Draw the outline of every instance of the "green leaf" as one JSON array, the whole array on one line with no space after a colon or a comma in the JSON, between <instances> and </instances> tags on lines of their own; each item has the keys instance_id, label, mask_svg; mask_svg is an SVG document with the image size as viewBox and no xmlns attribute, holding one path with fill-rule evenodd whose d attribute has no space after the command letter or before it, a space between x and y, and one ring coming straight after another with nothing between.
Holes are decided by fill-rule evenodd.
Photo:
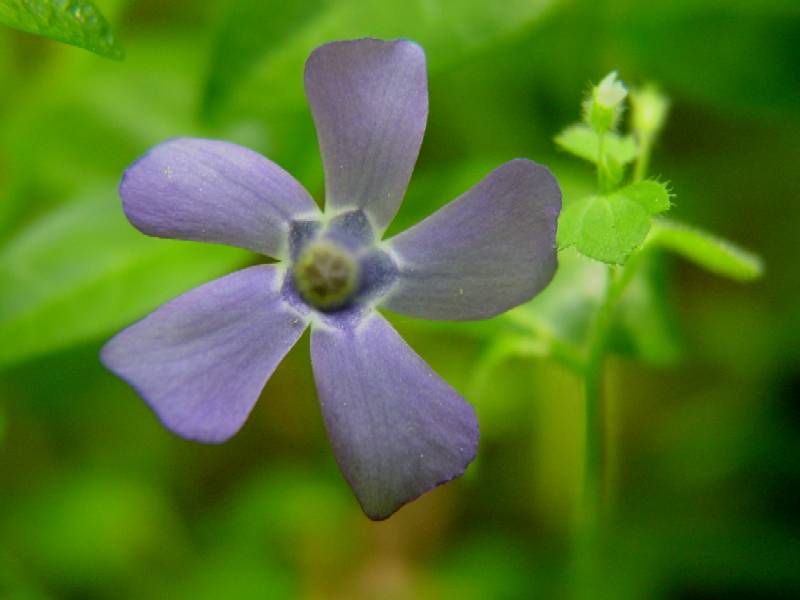
<instances>
[{"instance_id":1,"label":"green leaf","mask_svg":"<svg viewBox=\"0 0 800 600\"><path fill-rule=\"evenodd\" d=\"M496 328L492 332L498 342L507 336L511 344L517 339L528 340L527 344L519 343L505 349L507 355L546 357L579 371L585 356L585 348L592 326L593 318L602 303L607 282L607 267L578 253L573 247L559 253L559 268L552 282L534 299L508 312L499 319L505 328ZM672 363L680 356L682 345L676 316L668 300L667 279L661 261L650 253L637 254L636 273L618 303L609 349L616 353L636 356L648 364L663 365ZM500 362L508 357L500 356L496 362ZM511 332L502 334L503 329Z\"/></svg>"},{"instance_id":2,"label":"green leaf","mask_svg":"<svg viewBox=\"0 0 800 600\"><path fill-rule=\"evenodd\" d=\"M664 185L654 181L639 181L607 195L591 196L570 205L561 212L558 231L558 244L560 248L574 246L584 255L609 264L624 264L628 257L645 239L650 228L651 215L667 210L670 206L669 194Z\"/></svg>"},{"instance_id":3,"label":"green leaf","mask_svg":"<svg viewBox=\"0 0 800 600\"><path fill-rule=\"evenodd\" d=\"M4 507L4 544L26 557L35 568L52 575L66 587L85 590L108 586L134 573L141 556L170 556L174 547L165 533L178 531L177 517L162 491L131 476L115 476L93 471L88 467L44 482L17 502L7 502ZM83 541L79 544L73 543L78 537Z\"/></svg>"},{"instance_id":4,"label":"green leaf","mask_svg":"<svg viewBox=\"0 0 800 600\"><path fill-rule=\"evenodd\" d=\"M255 19L245 26L237 19L225 21L211 59L212 67L204 104L210 112L218 110L223 99L236 97L237 114L261 114L265 110L285 110L302 106L304 102L301 73L307 56L316 47L332 40L368 37L411 39L421 44L429 58L429 71L434 71L488 44L494 40L521 30L542 16L558 0L509 0L499 3L480 0L356 0L324 1L302 0L302 6L293 9L287 23L293 35L280 34L276 41L255 42L241 38L273 36L275 28L267 19ZM262 11L252 4L253 0L235 0L235 7L231 14L247 15L249 10ZM230 63L235 65L236 78L217 72L226 69ZM243 56L232 56L242 49L249 50Z\"/></svg>"},{"instance_id":5,"label":"green leaf","mask_svg":"<svg viewBox=\"0 0 800 600\"><path fill-rule=\"evenodd\" d=\"M670 194L665 184L652 180L644 180L633 183L618 190L615 193L623 196L641 205L652 215L667 211L671 207Z\"/></svg>"},{"instance_id":6,"label":"green leaf","mask_svg":"<svg viewBox=\"0 0 800 600\"><path fill-rule=\"evenodd\" d=\"M581 254L609 264L624 264L628 257L644 240L650 228L650 216L642 205L620 195L592 196L576 202L563 211L558 222L558 244L560 248L575 246Z\"/></svg>"},{"instance_id":7,"label":"green leaf","mask_svg":"<svg viewBox=\"0 0 800 600\"><path fill-rule=\"evenodd\" d=\"M325 0L296 0L288 3L283 0L236 0L231 3L217 35L216 44L211 57L211 65L203 100L203 112L207 115L223 102L239 80L248 75L258 57L265 56L288 41L292 33L306 25L325 4Z\"/></svg>"},{"instance_id":8,"label":"green leaf","mask_svg":"<svg viewBox=\"0 0 800 600\"><path fill-rule=\"evenodd\" d=\"M124 57L124 51L116 40L107 21L95 4L89 0L0 0L0 23L19 30L43 36L58 41L83 48L105 57L120 60Z\"/></svg>"},{"instance_id":9,"label":"green leaf","mask_svg":"<svg viewBox=\"0 0 800 600\"><path fill-rule=\"evenodd\" d=\"M117 180L128 165L150 147L180 132L209 135L194 123L192 109L196 101L195 74L201 67L195 49L174 33L163 32L138 42L135 50L122 65L110 61L84 60L86 56L74 53L48 70L48 76L37 80L35 93L19 93L3 106L0 133L0 148L14 150L3 153L0 180L0 243L19 227L66 201L76 200L89 182ZM220 132L219 137L229 139L233 136Z\"/></svg>"},{"instance_id":10,"label":"green leaf","mask_svg":"<svg viewBox=\"0 0 800 600\"><path fill-rule=\"evenodd\" d=\"M748 281L760 277L763 272L763 263L759 256L743 249L724 239L690 226L667 219L657 219L647 243L676 252L689 260L710 271L740 281Z\"/></svg>"},{"instance_id":11,"label":"green leaf","mask_svg":"<svg viewBox=\"0 0 800 600\"><path fill-rule=\"evenodd\" d=\"M248 255L242 251L224 247L148 238L137 231L125 220L114 187L109 186L84 195L82 200L69 203L40 218L7 242L0 250L0 280L3 284L0 294L0 339L14 342L0 344L0 365L8 365L35 355L104 336L140 317L160 303L194 286L228 271L243 263Z\"/></svg>"},{"instance_id":12,"label":"green leaf","mask_svg":"<svg viewBox=\"0 0 800 600\"><path fill-rule=\"evenodd\" d=\"M597 133L585 124L577 123L566 128L555 137L555 142L563 149L578 157L595 164L598 162L599 144ZM621 166L627 165L637 157L637 146L633 137L629 135L623 136L613 132L605 133L605 145L606 155Z\"/></svg>"},{"instance_id":13,"label":"green leaf","mask_svg":"<svg viewBox=\"0 0 800 600\"><path fill-rule=\"evenodd\" d=\"M629 265L624 268L636 268L636 273L629 283L616 308L615 324L610 341L610 349L616 353L632 355L651 365L665 366L673 364L681 357L683 349L683 340L677 314L670 300L669 281L662 254L644 252L637 255L637 265Z\"/></svg>"}]
</instances>

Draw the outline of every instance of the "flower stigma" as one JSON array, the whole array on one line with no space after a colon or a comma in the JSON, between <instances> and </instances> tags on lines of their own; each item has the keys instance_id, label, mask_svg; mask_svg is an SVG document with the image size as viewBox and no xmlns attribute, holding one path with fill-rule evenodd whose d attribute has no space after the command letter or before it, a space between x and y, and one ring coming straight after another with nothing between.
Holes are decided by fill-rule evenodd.
<instances>
[{"instance_id":1,"label":"flower stigma","mask_svg":"<svg viewBox=\"0 0 800 600\"><path fill-rule=\"evenodd\" d=\"M318 240L308 244L297 259L293 271L294 282L301 297L315 308L322 310L332 310L342 307L351 301L357 289L359 281L359 269L357 260L349 251L327 240Z\"/></svg>"}]
</instances>

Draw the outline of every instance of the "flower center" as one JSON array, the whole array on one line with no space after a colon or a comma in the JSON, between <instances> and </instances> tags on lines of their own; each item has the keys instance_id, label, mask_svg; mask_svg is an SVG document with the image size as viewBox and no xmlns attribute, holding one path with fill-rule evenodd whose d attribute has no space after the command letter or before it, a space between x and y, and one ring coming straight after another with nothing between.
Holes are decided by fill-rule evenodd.
<instances>
[{"instance_id":1,"label":"flower center","mask_svg":"<svg viewBox=\"0 0 800 600\"><path fill-rule=\"evenodd\" d=\"M357 288L359 278L358 265L354 256L342 247L328 241L320 240L311 243L302 251L295 264L293 274L296 288L305 301L319 309L324 310L339 308L351 300Z\"/></svg>"}]
</instances>

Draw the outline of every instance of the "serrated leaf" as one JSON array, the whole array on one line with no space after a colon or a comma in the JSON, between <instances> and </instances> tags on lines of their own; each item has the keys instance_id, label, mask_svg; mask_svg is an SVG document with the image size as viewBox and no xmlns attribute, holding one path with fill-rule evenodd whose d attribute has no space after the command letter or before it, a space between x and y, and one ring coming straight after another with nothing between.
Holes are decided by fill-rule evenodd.
<instances>
[{"instance_id":1,"label":"serrated leaf","mask_svg":"<svg viewBox=\"0 0 800 600\"><path fill-rule=\"evenodd\" d=\"M653 215L667 211L671 206L670 199L670 194L665 184L652 180L644 180L633 183L614 192L642 205L651 215Z\"/></svg>"},{"instance_id":2,"label":"serrated leaf","mask_svg":"<svg viewBox=\"0 0 800 600\"><path fill-rule=\"evenodd\" d=\"M740 281L748 281L758 278L763 272L763 263L759 256L743 249L724 239L696 228L667 219L657 219L654 224L648 243L673 251L712 272Z\"/></svg>"},{"instance_id":3,"label":"serrated leaf","mask_svg":"<svg viewBox=\"0 0 800 600\"><path fill-rule=\"evenodd\" d=\"M113 185L85 195L81 200L66 204L41 218L9 240L0 250L0 339L14 342L0 344L0 366L16 363L29 357L106 335L140 317L161 303L198 284L232 270L246 261L248 254L232 248L149 238L136 231L125 219Z\"/></svg>"},{"instance_id":4,"label":"serrated leaf","mask_svg":"<svg viewBox=\"0 0 800 600\"><path fill-rule=\"evenodd\" d=\"M611 264L624 264L631 252L644 241L650 227L650 215L642 205L622 195L615 194L607 196L593 196L574 203L561 212L558 229L558 244L560 248L573 246L584 255L599 261Z\"/></svg>"},{"instance_id":5,"label":"serrated leaf","mask_svg":"<svg viewBox=\"0 0 800 600\"><path fill-rule=\"evenodd\" d=\"M89 0L0 0L0 23L19 30L45 37L68 44L80 47L105 57L120 60L124 57L124 52L115 38L107 21L95 4Z\"/></svg>"},{"instance_id":6,"label":"serrated leaf","mask_svg":"<svg viewBox=\"0 0 800 600\"><path fill-rule=\"evenodd\" d=\"M428 67L431 72L498 38L521 30L541 16L556 0L508 0L501 3L471 0L326 0L316 12L297 9L300 18L292 21L293 36L280 36L279 43L250 44L251 51L243 56L228 56L230 50L248 46L247 40L235 41L239 36L265 36L274 30L266 18L243 27L241 23L227 22L219 34L228 41L216 46L212 60L215 69L228 69L228 61L234 61L243 77L233 79L212 71L209 81L214 83L207 88L204 105L210 114L222 107L224 98L233 98L232 91L236 91L236 109L238 113L259 114L268 106L281 111L302 106L304 99L302 92L302 78L298 76L309 53L316 47L332 40L368 37L412 39L423 46L429 59ZM235 0L241 6L253 0Z\"/></svg>"},{"instance_id":7,"label":"serrated leaf","mask_svg":"<svg viewBox=\"0 0 800 600\"><path fill-rule=\"evenodd\" d=\"M598 162L599 144L597 133L585 124L577 123L568 127L555 137L555 142L563 149L578 157L595 164ZM629 135L622 136L613 132L605 133L605 147L606 155L621 167L633 161L637 155L637 146L635 140Z\"/></svg>"},{"instance_id":8,"label":"serrated leaf","mask_svg":"<svg viewBox=\"0 0 800 600\"><path fill-rule=\"evenodd\" d=\"M558 226L558 244L560 248L574 247L585 256L610 264L624 264L628 257L645 239L650 228L651 215L667 210L670 206L669 194L664 185L654 181L641 181L629 185L607 195L591 196L568 206L562 211Z\"/></svg>"}]
</instances>

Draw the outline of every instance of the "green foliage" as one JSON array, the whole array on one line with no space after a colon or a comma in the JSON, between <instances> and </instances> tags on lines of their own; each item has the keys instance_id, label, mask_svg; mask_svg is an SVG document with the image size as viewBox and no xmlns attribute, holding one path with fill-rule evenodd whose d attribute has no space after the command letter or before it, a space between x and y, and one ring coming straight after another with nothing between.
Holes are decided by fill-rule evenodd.
<instances>
[{"instance_id":1,"label":"green foliage","mask_svg":"<svg viewBox=\"0 0 800 600\"><path fill-rule=\"evenodd\" d=\"M650 84L640 89L633 89L630 95L632 128L639 138L653 138L658 135L665 124L669 109L669 100L654 85Z\"/></svg>"},{"instance_id":2,"label":"green foliage","mask_svg":"<svg viewBox=\"0 0 800 600\"><path fill-rule=\"evenodd\" d=\"M569 205L561 214L558 231L558 242L560 249L574 246L584 255L609 264L624 264L630 255L645 239L650 228L651 216L667 210L670 205L668 191L664 185L654 181L641 181L627 186L609 194L592 196Z\"/></svg>"},{"instance_id":3,"label":"green foliage","mask_svg":"<svg viewBox=\"0 0 800 600\"><path fill-rule=\"evenodd\" d=\"M594 164L597 171L599 193L572 202L565 207L559 219L558 244L561 249L573 246L585 256L610 264L624 264L628 258L644 241L650 229L651 217L670 209L669 192L663 184L655 181L642 181L643 171L646 165L655 135L663 122L667 103L657 103L656 93L650 90L648 95L638 94L635 122L648 130L634 127L639 143L633 135L623 135L615 132L628 92L614 71L596 86L592 87L583 105L584 123L571 125L555 137L556 144L569 152ZM619 189L625 175L625 167L636 160L636 172L633 183Z\"/></svg>"},{"instance_id":4,"label":"green foliage","mask_svg":"<svg viewBox=\"0 0 800 600\"><path fill-rule=\"evenodd\" d=\"M616 307L615 322L609 337L609 351L632 357L649 365L662 366L674 366L683 355L684 349L683 328L673 307L669 271L663 257L658 253L640 252L637 256L636 272L628 284Z\"/></svg>"},{"instance_id":5,"label":"green foliage","mask_svg":"<svg viewBox=\"0 0 800 600\"><path fill-rule=\"evenodd\" d=\"M597 132L583 123L577 123L566 128L555 137L555 141L560 147L578 157L597 165L599 160L599 138ZM636 142L632 136L628 135L623 136L613 132L605 133L604 140L606 156L612 159L620 166L626 165L635 160L638 154Z\"/></svg>"},{"instance_id":6,"label":"green foliage","mask_svg":"<svg viewBox=\"0 0 800 600\"><path fill-rule=\"evenodd\" d=\"M559 252L559 268L551 284L534 299L502 316L509 324L507 335L497 337L491 352L486 357L491 363L485 373L480 366L476 372L476 383L491 381L491 373L502 361L515 356L533 357L554 360L573 370L582 370L585 359L585 347L591 334L592 320L602 303L606 285L605 265L590 259L571 248ZM662 365L674 362L682 351L675 316L669 302L666 279L662 263L650 253L640 253L637 257L636 273L617 307L617 318L611 337L611 349L616 352L634 356L649 364Z\"/></svg>"},{"instance_id":7,"label":"green foliage","mask_svg":"<svg viewBox=\"0 0 800 600\"><path fill-rule=\"evenodd\" d=\"M227 96L243 79L247 79L259 58L276 51L291 40L291 36L308 25L320 10L333 3L322 0L300 0L288 3L282 0L235 0L229 4L228 12L219 29L211 60L210 68L203 99L203 112L207 115L224 102Z\"/></svg>"},{"instance_id":8,"label":"green foliage","mask_svg":"<svg viewBox=\"0 0 800 600\"><path fill-rule=\"evenodd\" d=\"M799 596L800 573L786 490L797 486L800 451L795 396L800 328L800 273L794 259L800 203L790 201L800 182L791 158L800 155L796 43L800 6L796 0L712 0L561 2L393 1L241 2L253 12L219 11L224 2L96 0L107 17L123 16L127 59L118 64L0 27L0 313L18 302L31 302L30 332L0 323L0 408L6 423L0 462L0 599L91 598L447 597L648 598L663 595L713 597ZM480 467L379 524L366 523L335 466L315 399L306 338L274 374L245 429L224 446L206 447L180 440L163 428L137 395L102 369L96 354L102 340L169 297L248 261L245 252L145 238L125 222L115 188L125 167L155 143L179 134L230 139L255 148L297 176L319 198L323 188L315 135L302 90L302 63L315 44L356 35L407 36L422 43L430 60L431 116L418 167L392 232L399 232L461 193L504 160L525 155L553 169L568 205L663 172L677 193L683 219L714 224L719 232L746 231L748 243L769 257L769 277L744 296L728 285L707 285L708 276L672 278L671 252L683 247L698 264L749 277L762 261L695 230L662 244L663 218L653 216L649 234L624 265L611 268L570 248L559 252L559 269L551 284L533 301L497 318L475 323L433 323L391 316L417 352L477 408L481 429ZM605 350L622 356L604 361L608 432L608 499L613 518L604 531L602 568L577 591L570 552L583 428L580 373L609 281L622 282ZM655 79L675 100L664 143L641 136L655 121L640 121L637 99L647 88L633 85L618 128L604 135L604 190L586 165L600 163L598 137L577 133L578 162L548 143L558 123L571 123L583 85L611 68ZM90 285L77 274L85 263L89 279L104 257L120 266L125 255L133 262ZM200 123L196 110L207 93L211 120ZM40 272L49 280L37 286L19 274ZM687 342L691 361L655 369L674 362ZM29 349L13 357L9 354L18 341ZM53 335L68 323L82 329ZM651 148L656 169L646 168Z\"/></svg>"},{"instance_id":9,"label":"green foliage","mask_svg":"<svg viewBox=\"0 0 800 600\"><path fill-rule=\"evenodd\" d=\"M142 316L161 302L243 263L247 254L233 248L149 239L138 232L125 219L118 202L115 187L111 185L87 193L78 201L68 203L31 224L0 247L0 278L5 284L0 300L0 338L15 342L0 345L0 365L14 363L33 355L93 339Z\"/></svg>"},{"instance_id":10,"label":"green foliage","mask_svg":"<svg viewBox=\"0 0 800 600\"><path fill-rule=\"evenodd\" d=\"M421 44L430 58L428 69L432 72L493 41L520 30L540 17L556 0L514 0L498 3L473 0L301 0L288 11L283 10L287 3L273 0L261 3L250 0L234 0L233 7L221 29L212 59L212 68L203 105L209 114L219 109L222 101L236 91L238 95L236 105L243 104L254 112L263 104L285 108L302 104L302 65L312 48L332 40L363 37L408 38ZM272 12L284 13L276 19L284 27L278 35L274 35ZM230 64L234 73L249 73L244 80L226 74Z\"/></svg>"},{"instance_id":11,"label":"green foliage","mask_svg":"<svg viewBox=\"0 0 800 600\"><path fill-rule=\"evenodd\" d=\"M717 274L741 281L750 281L763 275L763 264L760 257L724 239L696 228L672 220L656 219L648 243L649 244L673 251L702 267Z\"/></svg>"},{"instance_id":12,"label":"green foliage","mask_svg":"<svg viewBox=\"0 0 800 600\"><path fill-rule=\"evenodd\" d=\"M627 94L627 89L617 78L617 71L612 71L597 85L592 87L587 97L583 103L583 114L584 122L600 135L612 130L616 127L622 111L622 106Z\"/></svg>"},{"instance_id":13,"label":"green foliage","mask_svg":"<svg viewBox=\"0 0 800 600\"><path fill-rule=\"evenodd\" d=\"M120 576L133 572L139 557L146 553L155 553L165 558L169 557L171 544L160 539L164 532L175 532L175 522L161 495L145 483L94 473L90 477L77 475L72 479L36 490L26 505L15 507L16 521L7 524L7 533L4 543L54 580L68 587L87 584L110 583Z\"/></svg>"},{"instance_id":14,"label":"green foliage","mask_svg":"<svg viewBox=\"0 0 800 600\"><path fill-rule=\"evenodd\" d=\"M0 0L0 22L10 27L83 48L105 57L120 60L124 57L124 51L115 38L107 21L94 2L87 0Z\"/></svg>"}]
</instances>

